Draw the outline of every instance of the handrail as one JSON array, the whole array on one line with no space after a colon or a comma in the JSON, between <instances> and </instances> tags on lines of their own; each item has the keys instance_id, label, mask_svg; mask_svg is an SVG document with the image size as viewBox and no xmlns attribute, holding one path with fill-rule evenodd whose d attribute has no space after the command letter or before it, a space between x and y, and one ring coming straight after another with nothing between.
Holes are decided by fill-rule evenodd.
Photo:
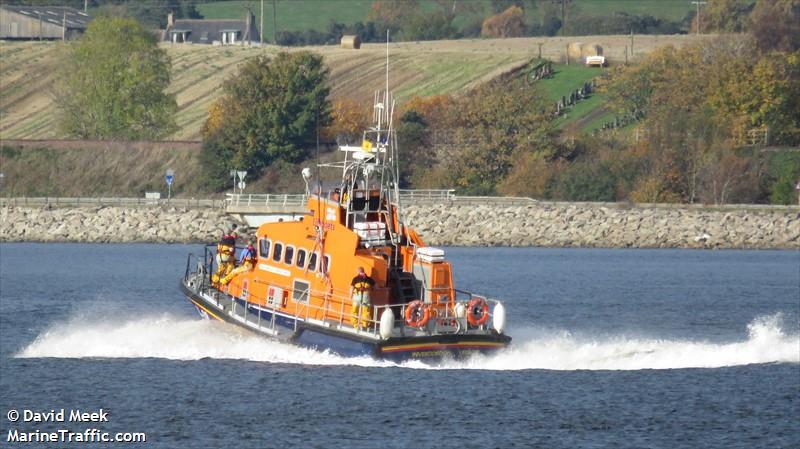
<instances>
[{"instance_id":1,"label":"handrail","mask_svg":"<svg viewBox=\"0 0 800 449\"><path fill-rule=\"evenodd\" d=\"M411 201L419 199L444 200L452 200L455 196L455 189L399 189L399 193L401 200Z\"/></svg>"},{"instance_id":2,"label":"handrail","mask_svg":"<svg viewBox=\"0 0 800 449\"><path fill-rule=\"evenodd\" d=\"M224 202L227 207L236 206L305 206L308 198L307 195L301 194L243 194L227 193Z\"/></svg>"},{"instance_id":3,"label":"handrail","mask_svg":"<svg viewBox=\"0 0 800 449\"><path fill-rule=\"evenodd\" d=\"M0 199L0 206L31 207L148 207L155 206L189 208L224 208L224 200L216 199L177 198L165 199L159 199L120 197L116 198L106 197L5 197Z\"/></svg>"},{"instance_id":4,"label":"handrail","mask_svg":"<svg viewBox=\"0 0 800 449\"><path fill-rule=\"evenodd\" d=\"M302 194L229 194L223 199L195 198L182 198L160 199L121 197L116 198L106 197L0 197L0 207L16 206L31 207L140 207L221 208L233 206L267 206L304 208L307 203L307 196ZM400 190L400 201L407 205L424 204L519 206L564 207L598 207L622 209L672 209L705 210L786 211L795 212L800 211L799 205L744 204L706 204L606 202L578 202L548 201L522 197L463 196L453 194L454 190L448 190Z\"/></svg>"}]
</instances>

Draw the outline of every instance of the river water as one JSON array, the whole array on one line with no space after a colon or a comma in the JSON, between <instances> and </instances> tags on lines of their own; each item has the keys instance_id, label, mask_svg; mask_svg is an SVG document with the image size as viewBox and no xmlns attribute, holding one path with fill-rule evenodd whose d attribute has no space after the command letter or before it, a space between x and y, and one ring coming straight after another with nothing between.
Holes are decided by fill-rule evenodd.
<instances>
[{"instance_id":1,"label":"river water","mask_svg":"<svg viewBox=\"0 0 800 449\"><path fill-rule=\"evenodd\" d=\"M236 448L300 447L551 448L604 447L629 448L796 448L800 437L800 255L795 251L749 251L447 248L461 287L505 300L513 347L498 355L432 367L416 363L398 365L365 358L351 359L263 340L219 323L201 321L177 289L187 252L203 250L196 245L1 244L0 257L0 447L87 447L80 444L7 444L10 431L38 433L96 428L104 432L145 432L147 444L114 443L88 447ZM94 411L104 409L108 422L24 422L24 411ZM20 412L19 422L8 421L11 410Z\"/></svg>"}]
</instances>

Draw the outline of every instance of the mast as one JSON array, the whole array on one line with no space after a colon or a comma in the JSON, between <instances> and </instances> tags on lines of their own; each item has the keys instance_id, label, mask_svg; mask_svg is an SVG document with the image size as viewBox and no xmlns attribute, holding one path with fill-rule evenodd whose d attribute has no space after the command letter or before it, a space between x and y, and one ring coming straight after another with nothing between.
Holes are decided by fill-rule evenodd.
<instances>
[{"instance_id":1,"label":"mast","mask_svg":"<svg viewBox=\"0 0 800 449\"><path fill-rule=\"evenodd\" d=\"M399 193L399 155L393 117L397 104L389 88L389 42L390 34L387 29L385 72L385 91L374 91L372 122L364 131L359 142L339 142L339 151L344 153L342 161L327 163L318 163L318 167L329 167L341 170L341 178L340 185L346 226L352 230L356 223L380 221L384 223L388 232L387 243L395 247L395 255L398 255L404 232L400 214ZM322 208L318 205L318 214Z\"/></svg>"}]
</instances>

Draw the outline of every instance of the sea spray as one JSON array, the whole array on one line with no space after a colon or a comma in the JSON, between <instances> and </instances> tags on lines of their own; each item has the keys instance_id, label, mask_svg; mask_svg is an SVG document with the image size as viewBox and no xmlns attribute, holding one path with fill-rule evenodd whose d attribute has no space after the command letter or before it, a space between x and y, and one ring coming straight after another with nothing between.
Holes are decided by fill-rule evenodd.
<instances>
[{"instance_id":1,"label":"sea spray","mask_svg":"<svg viewBox=\"0 0 800 449\"><path fill-rule=\"evenodd\" d=\"M250 334L222 323L161 315L130 320L122 323L70 321L66 324L56 325L44 332L20 352L16 357L29 358L51 357L58 358L159 358L175 360L197 360L205 358L224 359L236 359L275 363L288 363L318 365L346 365L379 366L381 362L368 358L346 358L333 354L281 343Z\"/></svg>"},{"instance_id":2,"label":"sea spray","mask_svg":"<svg viewBox=\"0 0 800 449\"><path fill-rule=\"evenodd\" d=\"M595 339L574 336L568 331L545 331L533 328L520 330L521 337L516 339L510 348L494 356L479 356L463 361L449 361L433 367L414 361L400 365L406 368L513 370L536 369L559 370L615 370L713 368L761 363L800 363L800 335L787 335L782 328L782 314L755 318L748 326L749 337L739 342L715 343L702 341L632 338L620 336ZM382 367L398 365L365 357L349 358L268 340L220 323L162 315L130 320L122 323L69 321L65 324L53 326L18 353L16 357L31 358L49 357L66 358L160 358L178 360L196 360L205 358L246 360L271 363L285 363L315 365L349 365Z\"/></svg>"}]
</instances>

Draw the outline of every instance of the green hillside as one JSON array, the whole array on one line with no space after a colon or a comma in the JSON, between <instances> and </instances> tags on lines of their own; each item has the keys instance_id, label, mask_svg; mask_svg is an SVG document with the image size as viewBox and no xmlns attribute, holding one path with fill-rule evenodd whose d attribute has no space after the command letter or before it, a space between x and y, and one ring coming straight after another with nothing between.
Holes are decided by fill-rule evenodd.
<instances>
[{"instance_id":1,"label":"green hillside","mask_svg":"<svg viewBox=\"0 0 800 449\"><path fill-rule=\"evenodd\" d=\"M287 1L276 1L276 15L279 31L304 31L310 29L324 29L333 21L340 23L351 24L364 20L372 4L372 0L334 0L330 1L310 0L301 0ZM257 19L260 17L260 2L235 0L231 1L212 2L197 5L197 10L207 19L241 19L245 15L248 8L252 9ZM272 33L273 2L269 0L264 0L264 23L260 29L266 30L265 39L271 39Z\"/></svg>"},{"instance_id":2,"label":"green hillside","mask_svg":"<svg viewBox=\"0 0 800 449\"><path fill-rule=\"evenodd\" d=\"M324 30L333 22L349 25L365 21L374 0L277 0L276 7L277 31L305 31L311 29ZM680 0L575 0L569 10L569 14L605 17L617 12L641 15L647 14L661 19L682 20L693 7L688 1ZM203 3L197 5L198 10L206 19L241 19L249 7L259 19L261 2L253 0L235 0ZM456 18L453 20L456 26L492 15L491 0L463 0L455 3ZM264 0L264 22L260 29L266 30L265 39L272 39L272 0ZM419 0L420 8L427 10L432 10L437 7L437 0ZM541 16L541 7L526 13L530 22L538 21Z\"/></svg>"},{"instance_id":3,"label":"green hillside","mask_svg":"<svg viewBox=\"0 0 800 449\"><path fill-rule=\"evenodd\" d=\"M577 13L593 16L605 16L615 12L624 12L629 14L648 15L663 19L678 20L683 19L694 7L689 1L679 0L576 0Z\"/></svg>"}]
</instances>

